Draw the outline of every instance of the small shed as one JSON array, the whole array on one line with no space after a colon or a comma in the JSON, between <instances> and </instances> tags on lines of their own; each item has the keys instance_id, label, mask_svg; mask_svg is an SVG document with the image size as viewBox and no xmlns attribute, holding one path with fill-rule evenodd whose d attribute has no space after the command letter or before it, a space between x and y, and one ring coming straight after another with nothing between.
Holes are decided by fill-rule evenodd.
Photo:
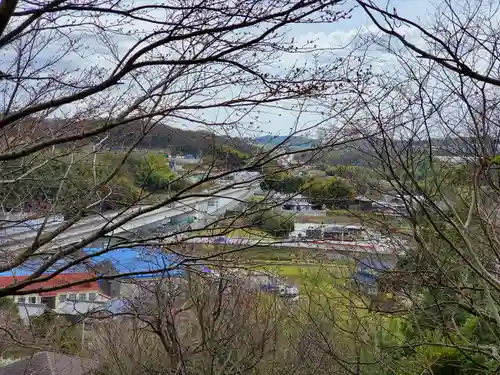
<instances>
[{"instance_id":1,"label":"small shed","mask_svg":"<svg viewBox=\"0 0 500 375\"><path fill-rule=\"evenodd\" d=\"M373 200L367 197L362 195L357 195L352 201L350 207L350 209L356 209L363 212L372 211L373 207Z\"/></svg>"},{"instance_id":2,"label":"small shed","mask_svg":"<svg viewBox=\"0 0 500 375\"><path fill-rule=\"evenodd\" d=\"M367 259L358 261L353 277L353 281L361 292L371 296L375 296L379 294L379 279L385 272L389 272L391 268L392 268L390 264L379 260Z\"/></svg>"}]
</instances>

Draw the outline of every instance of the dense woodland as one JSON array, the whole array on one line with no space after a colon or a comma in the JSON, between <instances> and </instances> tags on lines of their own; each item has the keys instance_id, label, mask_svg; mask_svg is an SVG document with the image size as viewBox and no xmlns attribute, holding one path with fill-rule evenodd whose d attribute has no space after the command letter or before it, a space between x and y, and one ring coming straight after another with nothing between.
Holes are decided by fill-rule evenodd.
<instances>
[{"instance_id":1,"label":"dense woodland","mask_svg":"<svg viewBox=\"0 0 500 375\"><path fill-rule=\"evenodd\" d=\"M180 154L189 154L197 156L211 155L219 148L223 146L230 147L245 153L250 153L256 149L248 140L217 134L208 130L187 130L176 127L172 127L161 123L147 124L136 121L113 128L109 131L98 136L86 138L77 142L78 145L96 144L103 140L102 145L112 149L126 150L130 148L136 148L146 150L156 150L175 155ZM26 143L35 140L49 139L64 134L65 137L82 133L98 124L105 127L106 121L77 120L73 119L46 119L29 118L5 131L2 141L6 147L22 140ZM66 143L65 148L72 147Z\"/></svg>"}]
</instances>

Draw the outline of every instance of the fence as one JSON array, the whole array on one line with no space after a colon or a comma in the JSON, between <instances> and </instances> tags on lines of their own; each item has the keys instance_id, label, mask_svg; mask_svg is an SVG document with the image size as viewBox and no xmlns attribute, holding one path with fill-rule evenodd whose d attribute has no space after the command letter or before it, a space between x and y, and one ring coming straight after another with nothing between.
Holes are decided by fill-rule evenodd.
<instances>
[{"instance_id":1,"label":"fence","mask_svg":"<svg viewBox=\"0 0 500 375\"><path fill-rule=\"evenodd\" d=\"M64 217L62 215L58 215L50 216L47 218L44 217L36 218L27 214L15 213L17 214L9 214L3 215L0 219L0 238L9 236L30 231L35 232L39 230L44 222L46 222L46 225L54 223L59 223L64 221Z\"/></svg>"},{"instance_id":2,"label":"fence","mask_svg":"<svg viewBox=\"0 0 500 375\"><path fill-rule=\"evenodd\" d=\"M292 214L296 216L325 216L327 215L327 211L325 210L306 210L300 211L288 210L282 209L282 212Z\"/></svg>"}]
</instances>

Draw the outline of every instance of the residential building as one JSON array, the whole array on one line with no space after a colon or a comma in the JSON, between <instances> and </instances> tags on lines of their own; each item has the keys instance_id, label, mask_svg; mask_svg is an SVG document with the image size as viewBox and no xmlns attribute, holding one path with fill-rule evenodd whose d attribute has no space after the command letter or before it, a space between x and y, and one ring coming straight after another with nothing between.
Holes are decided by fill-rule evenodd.
<instances>
[{"instance_id":1,"label":"residential building","mask_svg":"<svg viewBox=\"0 0 500 375\"><path fill-rule=\"evenodd\" d=\"M149 283L155 280L180 279L185 273L181 266L176 265L180 259L172 254L166 254L163 249L138 247L114 249L101 254L103 248L91 248L83 249L81 255L100 254L91 257L83 264L72 267L61 274L57 274L45 281L31 284L21 290L27 294L12 296L17 305L20 316L25 320L49 310L62 315L79 315L106 310L109 306L111 299L125 295L136 294L137 285ZM38 258L21 267L0 273L0 288L4 288L23 281L39 268L44 261ZM72 284L99 276L114 276L118 277L88 282L66 287L64 285ZM46 271L42 276L49 276L67 262L62 260ZM40 292L36 290L53 288L62 286L61 289Z\"/></svg>"},{"instance_id":2,"label":"residential building","mask_svg":"<svg viewBox=\"0 0 500 375\"><path fill-rule=\"evenodd\" d=\"M291 213L306 211L311 211L313 208L312 204L308 202L308 199L302 195L299 194L291 196L283 196L283 203L282 208L284 211L293 212Z\"/></svg>"},{"instance_id":3,"label":"residential building","mask_svg":"<svg viewBox=\"0 0 500 375\"><path fill-rule=\"evenodd\" d=\"M110 297L103 293L97 281L93 281L66 287L56 290L40 292L39 289L48 289L89 279L96 275L90 272L79 272L75 273L64 273L56 275L45 281L31 284L21 290L24 292L34 291L28 294L12 296L18 307L19 314L24 321L34 316L41 315L44 311L49 310L59 314L76 315L86 314L104 308L109 301ZM0 288L4 288L23 281L30 276L26 273L19 275L23 271L17 270L0 273Z\"/></svg>"},{"instance_id":4,"label":"residential building","mask_svg":"<svg viewBox=\"0 0 500 375\"><path fill-rule=\"evenodd\" d=\"M352 279L360 290L368 295L374 296L378 295L380 291L378 282L382 275L388 272L392 269L392 265L388 263L377 260L368 259L364 259L357 262L356 269Z\"/></svg>"}]
</instances>

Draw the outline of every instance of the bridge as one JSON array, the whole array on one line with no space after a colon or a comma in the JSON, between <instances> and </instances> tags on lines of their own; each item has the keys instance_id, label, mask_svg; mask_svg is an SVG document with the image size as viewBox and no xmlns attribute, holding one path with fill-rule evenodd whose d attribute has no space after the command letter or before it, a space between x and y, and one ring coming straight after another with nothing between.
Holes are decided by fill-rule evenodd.
<instances>
[{"instance_id":1,"label":"bridge","mask_svg":"<svg viewBox=\"0 0 500 375\"><path fill-rule=\"evenodd\" d=\"M186 199L151 210L152 205L135 206L125 210L112 212L101 215L84 218L59 234L42 249L48 250L70 245L95 235L104 228L119 224L125 219L130 219L109 232L105 233L106 238L125 234L136 233L141 227L159 227L176 224L194 216L198 219L219 215L236 206L254 194L255 186L251 185L245 187L205 192L206 196ZM38 234L38 228L27 229L18 233L0 233L0 251L12 251L21 250L31 245ZM44 230L44 234L58 232L66 223L64 222L53 222L47 224Z\"/></svg>"}]
</instances>

